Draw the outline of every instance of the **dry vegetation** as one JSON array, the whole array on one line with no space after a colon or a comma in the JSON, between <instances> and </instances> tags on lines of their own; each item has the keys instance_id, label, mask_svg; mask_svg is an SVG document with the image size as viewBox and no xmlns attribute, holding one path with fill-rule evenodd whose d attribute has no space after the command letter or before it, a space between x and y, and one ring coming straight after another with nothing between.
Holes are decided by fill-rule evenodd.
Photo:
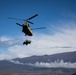
<instances>
[{"instance_id":1,"label":"dry vegetation","mask_svg":"<svg viewBox=\"0 0 76 75\"><path fill-rule=\"evenodd\" d=\"M5 73L0 74L1 75L72 75L70 73L66 73L59 71L31 71L31 72L19 73L7 73L3 74Z\"/></svg>"},{"instance_id":2,"label":"dry vegetation","mask_svg":"<svg viewBox=\"0 0 76 75\"><path fill-rule=\"evenodd\" d=\"M3 73L1 74L0 75L18 75L14 73Z\"/></svg>"}]
</instances>

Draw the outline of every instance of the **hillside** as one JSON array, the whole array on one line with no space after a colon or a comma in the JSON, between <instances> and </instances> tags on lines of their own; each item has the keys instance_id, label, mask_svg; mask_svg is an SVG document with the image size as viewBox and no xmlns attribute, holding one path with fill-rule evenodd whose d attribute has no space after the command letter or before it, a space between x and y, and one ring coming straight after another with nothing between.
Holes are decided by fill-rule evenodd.
<instances>
[{"instance_id":1,"label":"hillside","mask_svg":"<svg viewBox=\"0 0 76 75\"><path fill-rule=\"evenodd\" d=\"M75 67L76 65L74 64L75 65L74 68L71 68L72 66L68 68L62 67L57 67L55 66L59 64L56 64L56 61L61 64L59 61L62 60L64 61L64 63L62 62L62 65L65 66L65 61L66 62L68 62L66 64L69 65L69 61L71 63L76 63L76 50L75 52L71 52L61 53L50 55L37 56L33 56L24 58L20 58L12 59L12 61L10 60L4 60L0 61L0 73L26 73L25 74L26 75L27 72L27 75L30 73L33 73L33 75L40 75L40 73L44 75L55 75L53 74L58 75L70 75L75 72L76 72L76 68ZM55 67L45 67L49 65L50 66L51 65L51 61L52 63L54 66ZM31 65L29 65L30 62ZM22 75L24 74L22 74L20 74ZM37 62L39 63L36 63ZM38 66L39 65L41 66Z\"/></svg>"},{"instance_id":2,"label":"hillside","mask_svg":"<svg viewBox=\"0 0 76 75\"><path fill-rule=\"evenodd\" d=\"M69 52L61 53L50 55L37 56L33 56L24 58L17 58L13 60L19 61L25 63L30 63L43 62L53 62L57 60L64 60L64 62L72 62L70 63L76 62L76 51L72 52Z\"/></svg>"}]
</instances>

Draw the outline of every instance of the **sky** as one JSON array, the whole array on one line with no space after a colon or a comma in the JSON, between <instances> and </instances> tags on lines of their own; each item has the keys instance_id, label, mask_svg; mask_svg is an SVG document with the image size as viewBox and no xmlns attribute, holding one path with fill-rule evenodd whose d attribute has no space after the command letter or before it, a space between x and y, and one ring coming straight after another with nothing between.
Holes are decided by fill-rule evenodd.
<instances>
[{"instance_id":1,"label":"sky","mask_svg":"<svg viewBox=\"0 0 76 75\"><path fill-rule=\"evenodd\" d=\"M57 53L67 52L76 51L76 0L0 0L0 60L8 59L19 58L28 57L34 55L45 55L45 54L49 55ZM27 19L36 14L38 14L38 16L30 20L31 21L35 24L31 25L30 23L30 27L33 28L42 27L46 27L46 29L37 30L31 31L33 32L33 36L32 37L28 37L24 36L24 33L22 33L22 28L16 25L16 23L24 24L23 23L25 22L18 20L9 19L6 17L10 17L23 19ZM23 46L23 41L25 40L28 39L32 41L28 46L24 45Z\"/></svg>"}]
</instances>

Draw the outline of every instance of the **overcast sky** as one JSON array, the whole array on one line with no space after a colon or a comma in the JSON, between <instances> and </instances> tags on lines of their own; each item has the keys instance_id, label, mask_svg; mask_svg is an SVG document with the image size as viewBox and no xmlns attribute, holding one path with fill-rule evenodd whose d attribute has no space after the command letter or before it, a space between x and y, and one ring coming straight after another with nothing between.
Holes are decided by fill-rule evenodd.
<instances>
[{"instance_id":1,"label":"overcast sky","mask_svg":"<svg viewBox=\"0 0 76 75\"><path fill-rule=\"evenodd\" d=\"M0 0L0 60L6 59L10 59L20 57L20 58L25 57L31 56L34 55L43 55L47 54L51 55L52 54L65 52L76 51L76 0ZM33 32L33 36L31 37L25 37L23 32L22 34L22 28L16 25L16 22L23 24L25 22L18 20L12 20L7 18L7 17L11 17L23 19L26 19L34 15L37 14L38 14L38 16L30 20L35 23L32 25L30 25L32 29L33 28L42 27L42 26L46 27L46 29L38 30L34 30ZM22 45L24 40L27 40L25 39L30 39L32 42L28 46L24 45Z\"/></svg>"}]
</instances>

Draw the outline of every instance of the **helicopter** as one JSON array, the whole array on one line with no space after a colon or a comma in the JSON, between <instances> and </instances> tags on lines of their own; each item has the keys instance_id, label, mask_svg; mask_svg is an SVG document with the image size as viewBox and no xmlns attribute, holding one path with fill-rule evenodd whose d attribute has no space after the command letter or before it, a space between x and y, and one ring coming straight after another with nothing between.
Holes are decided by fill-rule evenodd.
<instances>
[{"instance_id":1,"label":"helicopter","mask_svg":"<svg viewBox=\"0 0 76 75\"><path fill-rule=\"evenodd\" d=\"M27 19L21 19L8 17L8 19L12 19L25 21L24 22L24 24L16 23L18 25L22 27L22 31L25 35L26 36L32 36L33 35L32 30L41 29L43 29L47 27L43 27L35 28L31 29L29 23L31 24L35 24L32 22L28 20L30 20L35 17L39 15L37 14L35 14L35 15ZM23 42L23 46L25 43L26 45L31 44L31 40L27 40Z\"/></svg>"},{"instance_id":2,"label":"helicopter","mask_svg":"<svg viewBox=\"0 0 76 75\"><path fill-rule=\"evenodd\" d=\"M43 29L47 27L43 27L31 29L29 23L31 24L35 24L32 22L28 20L30 20L35 17L39 15L37 14L35 14L35 15L27 19L21 19L8 17L8 19L12 19L25 21L24 22L24 24L15 23L18 25L22 27L22 32L24 32L25 36L27 35L28 36L32 36L33 35L32 30L39 29Z\"/></svg>"}]
</instances>

